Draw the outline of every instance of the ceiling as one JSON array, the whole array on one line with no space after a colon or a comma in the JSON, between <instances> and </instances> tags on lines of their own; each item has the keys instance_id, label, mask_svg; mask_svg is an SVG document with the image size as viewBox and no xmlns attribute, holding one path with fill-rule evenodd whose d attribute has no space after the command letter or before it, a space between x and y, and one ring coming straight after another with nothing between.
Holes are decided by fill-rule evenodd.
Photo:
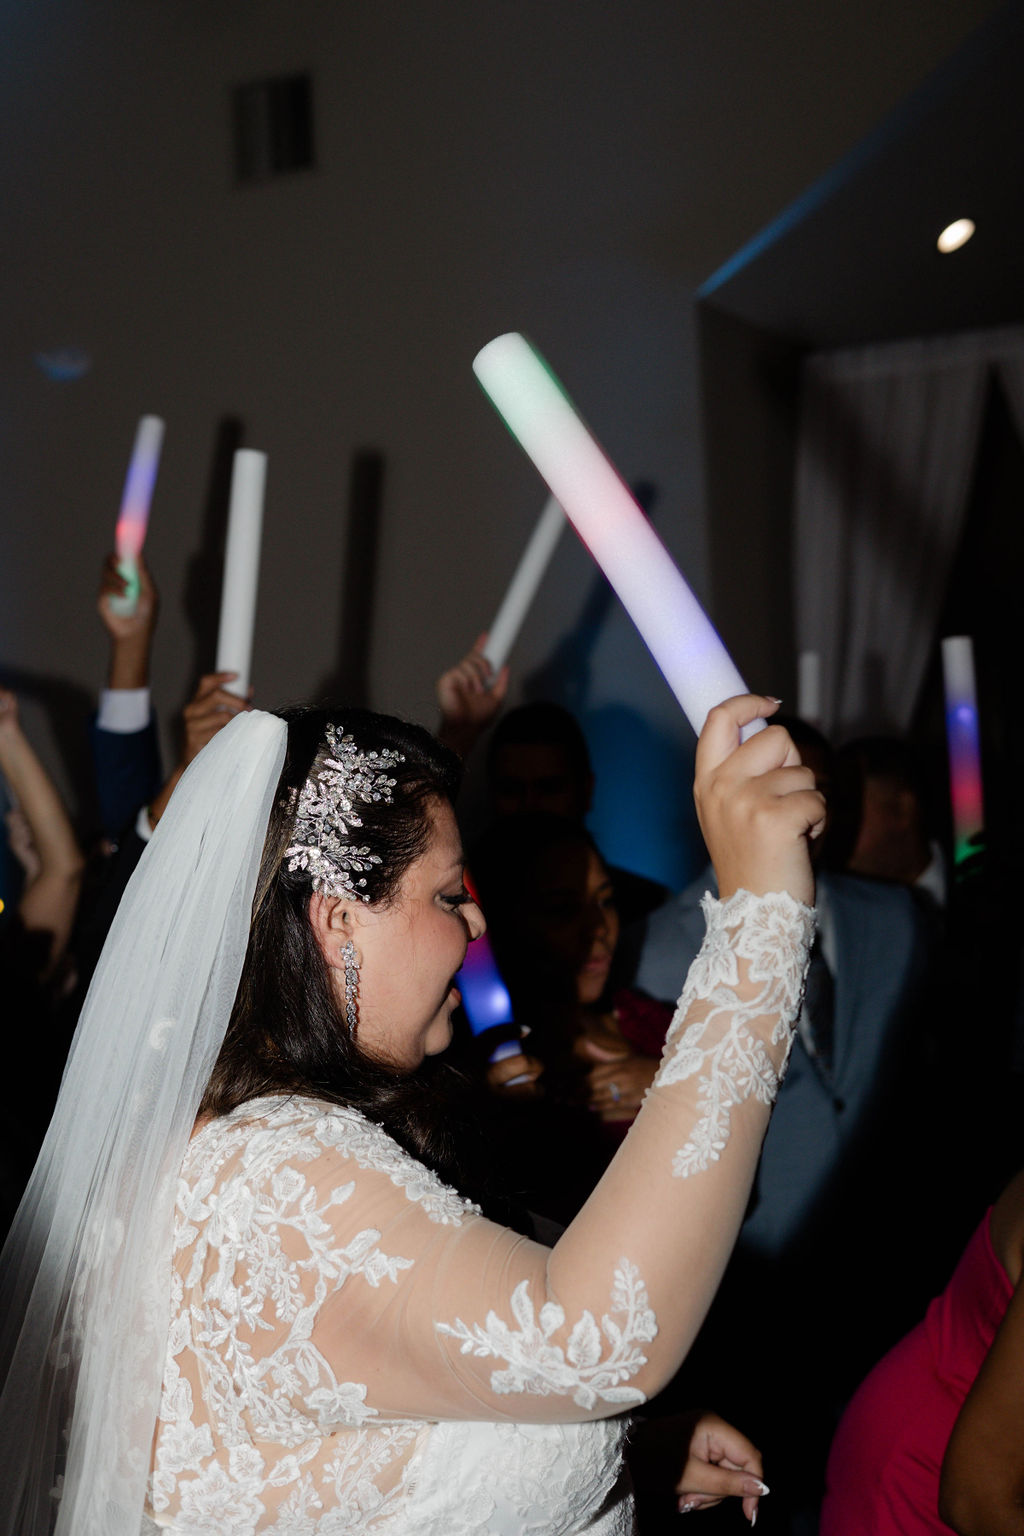
<instances>
[{"instance_id":1,"label":"ceiling","mask_svg":"<svg viewBox=\"0 0 1024 1536\"><path fill-rule=\"evenodd\" d=\"M705 283L698 298L755 326L809 347L832 347L1024 322L1024 2L1011 0L869 136ZM940 229L963 215L976 221L976 236L956 253L941 255L935 245Z\"/></svg>"}]
</instances>

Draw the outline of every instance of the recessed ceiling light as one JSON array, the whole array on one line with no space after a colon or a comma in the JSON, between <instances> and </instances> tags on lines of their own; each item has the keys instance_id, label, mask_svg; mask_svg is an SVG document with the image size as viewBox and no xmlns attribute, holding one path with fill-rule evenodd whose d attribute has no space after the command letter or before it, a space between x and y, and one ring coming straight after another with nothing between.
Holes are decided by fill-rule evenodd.
<instances>
[{"instance_id":1,"label":"recessed ceiling light","mask_svg":"<svg viewBox=\"0 0 1024 1536\"><path fill-rule=\"evenodd\" d=\"M975 234L975 224L970 218L961 218L950 223L938 236L937 245L939 251L943 253L950 253L960 248Z\"/></svg>"}]
</instances>

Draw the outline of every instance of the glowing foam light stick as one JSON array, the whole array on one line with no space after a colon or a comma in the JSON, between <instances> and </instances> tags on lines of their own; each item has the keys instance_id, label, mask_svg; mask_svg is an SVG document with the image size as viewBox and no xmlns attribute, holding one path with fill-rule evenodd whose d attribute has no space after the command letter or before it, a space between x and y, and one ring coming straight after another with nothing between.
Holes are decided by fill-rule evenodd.
<instances>
[{"instance_id":1,"label":"glowing foam light stick","mask_svg":"<svg viewBox=\"0 0 1024 1536\"><path fill-rule=\"evenodd\" d=\"M115 532L115 543L119 572L126 580L127 588L124 594L109 596L108 601L111 611L121 617L131 616L137 605L140 588L137 563L146 536L151 501L157 473L165 427L164 420L154 416L144 416L139 420Z\"/></svg>"},{"instance_id":2,"label":"glowing foam light stick","mask_svg":"<svg viewBox=\"0 0 1024 1536\"><path fill-rule=\"evenodd\" d=\"M533 531L490 629L483 653L496 674L504 665L551 559L566 522L565 513L552 496L547 502Z\"/></svg>"},{"instance_id":3,"label":"glowing foam light stick","mask_svg":"<svg viewBox=\"0 0 1024 1536\"><path fill-rule=\"evenodd\" d=\"M490 944L485 935L471 942L463 966L458 976L458 986L462 996L462 1004L474 1035L478 1035L489 1029L511 1023L513 1014L510 996L498 969Z\"/></svg>"},{"instance_id":4,"label":"glowing foam light stick","mask_svg":"<svg viewBox=\"0 0 1024 1536\"><path fill-rule=\"evenodd\" d=\"M699 732L710 709L727 698L748 690L700 605L632 495L588 431L542 358L519 333L508 333L488 343L475 358L473 368L482 387L548 485L626 608L695 731ZM745 728L744 736L763 726L759 720Z\"/></svg>"},{"instance_id":5,"label":"glowing foam light stick","mask_svg":"<svg viewBox=\"0 0 1024 1536\"><path fill-rule=\"evenodd\" d=\"M502 978L486 931L469 944L464 962L458 976L458 983L462 998L462 1004L474 1037L496 1027L511 1024L513 1016L510 995ZM464 872L464 883L473 900L479 905L479 894L470 872L467 868Z\"/></svg>"},{"instance_id":6,"label":"glowing foam light stick","mask_svg":"<svg viewBox=\"0 0 1024 1536\"><path fill-rule=\"evenodd\" d=\"M216 671L235 671L239 676L227 686L230 691L244 697L249 689L259 566L267 456L261 452L241 448L234 454L216 665Z\"/></svg>"},{"instance_id":7,"label":"glowing foam light stick","mask_svg":"<svg viewBox=\"0 0 1024 1536\"><path fill-rule=\"evenodd\" d=\"M984 826L979 727L972 639L966 636L953 636L941 640L954 838L954 864L959 863L978 850L977 838Z\"/></svg>"},{"instance_id":8,"label":"glowing foam light stick","mask_svg":"<svg viewBox=\"0 0 1024 1536\"><path fill-rule=\"evenodd\" d=\"M458 980L464 1011L474 1038L492 1031L497 1032L488 1043L488 1061L492 1063L523 1053L523 1036L530 1031L520 1029L514 1024L511 998L500 972L486 932L470 943ZM507 1078L502 1086L511 1087L529 1081L529 1073ZM467 870L463 879L474 900L479 900L470 875Z\"/></svg>"}]
</instances>

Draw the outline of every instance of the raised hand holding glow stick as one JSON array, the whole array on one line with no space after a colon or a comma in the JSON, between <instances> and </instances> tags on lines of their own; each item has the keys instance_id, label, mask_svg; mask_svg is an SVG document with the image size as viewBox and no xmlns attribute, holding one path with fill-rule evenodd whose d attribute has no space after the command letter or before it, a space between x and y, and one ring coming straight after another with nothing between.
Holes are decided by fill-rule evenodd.
<instances>
[{"instance_id":1,"label":"raised hand holding glow stick","mask_svg":"<svg viewBox=\"0 0 1024 1536\"><path fill-rule=\"evenodd\" d=\"M234 671L238 676L224 687L243 698L249 690L259 568L267 455L254 450L240 449L234 455L218 641L215 668L216 672Z\"/></svg>"},{"instance_id":2,"label":"raised hand holding glow stick","mask_svg":"<svg viewBox=\"0 0 1024 1536\"><path fill-rule=\"evenodd\" d=\"M127 617L134 613L138 602L140 587L137 563L146 536L151 501L157 473L165 427L164 420L154 416L144 416L139 420L115 532L115 546L118 559L118 568L127 585L124 594L108 596L107 601L112 612L120 617Z\"/></svg>"},{"instance_id":3,"label":"raised hand holding glow stick","mask_svg":"<svg viewBox=\"0 0 1024 1536\"><path fill-rule=\"evenodd\" d=\"M528 542L490 629L483 653L496 675L504 664L516 638L553 554L566 522L565 513L552 496L546 504Z\"/></svg>"},{"instance_id":4,"label":"raised hand holding glow stick","mask_svg":"<svg viewBox=\"0 0 1024 1536\"><path fill-rule=\"evenodd\" d=\"M510 333L497 338L482 349L472 364L479 382L548 485L626 608L694 729L699 734L709 710L727 698L748 690L706 615L634 498L583 423L543 359L519 333ZM763 726L759 720L744 728L744 737Z\"/></svg>"},{"instance_id":5,"label":"raised hand holding glow stick","mask_svg":"<svg viewBox=\"0 0 1024 1536\"><path fill-rule=\"evenodd\" d=\"M958 864L978 850L977 838L984 828L980 743L972 638L965 636L945 637L941 642L954 838L954 864Z\"/></svg>"}]
</instances>

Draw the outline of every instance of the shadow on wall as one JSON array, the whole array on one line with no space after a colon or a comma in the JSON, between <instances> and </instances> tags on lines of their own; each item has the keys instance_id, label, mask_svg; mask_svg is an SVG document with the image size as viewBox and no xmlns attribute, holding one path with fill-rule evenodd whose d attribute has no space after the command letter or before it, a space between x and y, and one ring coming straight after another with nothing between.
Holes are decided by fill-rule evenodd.
<instances>
[{"instance_id":1,"label":"shadow on wall","mask_svg":"<svg viewBox=\"0 0 1024 1536\"><path fill-rule=\"evenodd\" d=\"M183 606L193 638L193 661L189 697L201 675L214 670L219 623L231 481L235 452L244 445L244 426L238 418L226 415L219 420L215 435L203 511L199 545L187 562Z\"/></svg>"},{"instance_id":2,"label":"shadow on wall","mask_svg":"<svg viewBox=\"0 0 1024 1536\"><path fill-rule=\"evenodd\" d=\"M370 646L373 633L385 471L385 456L374 448L361 448L354 453L350 465L345 549L340 577L342 597L334 666L323 678L314 696L332 702L367 708L370 702L369 669Z\"/></svg>"},{"instance_id":3,"label":"shadow on wall","mask_svg":"<svg viewBox=\"0 0 1024 1536\"><path fill-rule=\"evenodd\" d=\"M589 825L606 860L660 882L676 892L697 875L707 860L692 799L694 759L685 742L657 731L649 721L626 705L611 704L582 715L597 782Z\"/></svg>"}]
</instances>

